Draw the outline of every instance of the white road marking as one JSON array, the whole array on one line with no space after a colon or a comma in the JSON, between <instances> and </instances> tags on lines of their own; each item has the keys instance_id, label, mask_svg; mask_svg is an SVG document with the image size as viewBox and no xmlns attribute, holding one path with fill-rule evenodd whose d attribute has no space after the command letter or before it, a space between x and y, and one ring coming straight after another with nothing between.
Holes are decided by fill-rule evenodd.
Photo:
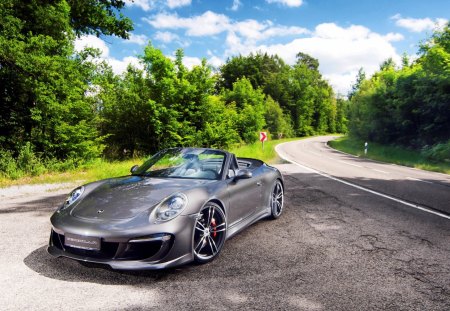
<instances>
[{"instance_id":1,"label":"white road marking","mask_svg":"<svg viewBox=\"0 0 450 311\"><path fill-rule=\"evenodd\" d=\"M386 174L391 174L389 172L381 170L371 168L371 170Z\"/></svg>"},{"instance_id":2,"label":"white road marking","mask_svg":"<svg viewBox=\"0 0 450 311\"><path fill-rule=\"evenodd\" d=\"M349 165L356 167L363 168L363 166L358 165L350 163L340 160L338 160L339 162Z\"/></svg>"},{"instance_id":3,"label":"white road marking","mask_svg":"<svg viewBox=\"0 0 450 311\"><path fill-rule=\"evenodd\" d=\"M433 182L423 180L411 177L406 177L406 179L417 181L424 182L424 183L433 184Z\"/></svg>"},{"instance_id":4,"label":"white road marking","mask_svg":"<svg viewBox=\"0 0 450 311\"><path fill-rule=\"evenodd\" d=\"M308 167L289 159L284 155L280 152L279 147L280 146L287 143L283 143L276 146L275 150L281 158L296 165L312 172L318 174L322 176L336 181L358 189L364 191L368 192L381 197L391 200L416 209L429 213L433 214L440 217L445 218L450 220L450 216L427 208L422 206L411 203L405 201L385 194L363 187L329 175Z\"/></svg>"},{"instance_id":5,"label":"white road marking","mask_svg":"<svg viewBox=\"0 0 450 311\"><path fill-rule=\"evenodd\" d=\"M314 152L310 151L310 153L319 157L322 157L322 155Z\"/></svg>"}]
</instances>

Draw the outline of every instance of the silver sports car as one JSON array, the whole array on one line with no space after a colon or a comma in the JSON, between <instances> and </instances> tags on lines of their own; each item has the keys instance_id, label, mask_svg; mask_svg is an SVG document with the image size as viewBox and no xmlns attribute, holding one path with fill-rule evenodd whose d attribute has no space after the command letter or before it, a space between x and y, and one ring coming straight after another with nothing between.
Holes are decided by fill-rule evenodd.
<instances>
[{"instance_id":1,"label":"silver sports car","mask_svg":"<svg viewBox=\"0 0 450 311\"><path fill-rule=\"evenodd\" d=\"M175 148L160 151L140 166L132 167L130 176L107 179L87 184L74 189L63 204L51 217L52 227L48 249L49 254L59 257L63 256L82 261L101 263L108 265L115 269L157 269L181 265L190 262L205 263L214 259L220 252L226 240L258 220L267 217L275 219L282 215L284 199L284 186L282 176L278 170L257 159L243 158L236 158L234 154L221 150L197 148Z\"/></svg>"}]
</instances>

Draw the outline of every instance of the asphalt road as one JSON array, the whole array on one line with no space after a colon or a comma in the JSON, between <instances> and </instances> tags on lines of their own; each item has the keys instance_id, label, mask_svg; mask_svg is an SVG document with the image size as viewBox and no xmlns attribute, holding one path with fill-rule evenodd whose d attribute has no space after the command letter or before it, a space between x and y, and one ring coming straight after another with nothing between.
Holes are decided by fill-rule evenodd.
<instances>
[{"instance_id":1,"label":"asphalt road","mask_svg":"<svg viewBox=\"0 0 450 311\"><path fill-rule=\"evenodd\" d=\"M69 189L65 188L54 191L21 191L12 193L0 188L0 310L161 310L393 310L448 310L450 305L450 221L446 219L335 181L294 164L279 165L284 174L286 185L286 204L284 214L276 221L262 220L227 242L218 259L207 265L190 265L166 271L120 272L96 265L84 265L68 259L56 259L47 254L45 249L50 229L49 217L54 209L64 198Z\"/></svg>"},{"instance_id":2,"label":"asphalt road","mask_svg":"<svg viewBox=\"0 0 450 311\"><path fill-rule=\"evenodd\" d=\"M431 172L395 165L377 162L348 155L328 147L327 142L333 138L329 136L322 136L283 144L277 147L281 156L313 169L381 193L389 195L419 206L439 211L450 215L450 175Z\"/></svg>"}]
</instances>

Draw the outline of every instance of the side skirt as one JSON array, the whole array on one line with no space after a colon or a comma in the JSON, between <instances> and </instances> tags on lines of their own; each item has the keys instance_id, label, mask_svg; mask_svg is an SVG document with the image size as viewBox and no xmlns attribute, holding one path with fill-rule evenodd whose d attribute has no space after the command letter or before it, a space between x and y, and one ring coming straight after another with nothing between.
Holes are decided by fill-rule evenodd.
<instances>
[{"instance_id":1,"label":"side skirt","mask_svg":"<svg viewBox=\"0 0 450 311\"><path fill-rule=\"evenodd\" d=\"M267 211L267 209L264 209L255 214L253 214L237 223L232 225L231 227L228 227L226 240L227 239L229 239L244 229L248 227L259 220L267 217L270 216L270 211Z\"/></svg>"}]
</instances>

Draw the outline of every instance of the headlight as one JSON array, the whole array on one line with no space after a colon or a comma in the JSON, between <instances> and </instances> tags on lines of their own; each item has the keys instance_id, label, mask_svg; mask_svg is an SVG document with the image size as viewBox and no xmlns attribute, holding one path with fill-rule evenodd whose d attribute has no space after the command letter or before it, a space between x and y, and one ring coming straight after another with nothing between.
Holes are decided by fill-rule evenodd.
<instances>
[{"instance_id":1,"label":"headlight","mask_svg":"<svg viewBox=\"0 0 450 311\"><path fill-rule=\"evenodd\" d=\"M71 205L80 198L84 191L84 187L82 186L75 189L71 192L66 200L63 205L61 209L67 208L67 207Z\"/></svg>"},{"instance_id":2,"label":"headlight","mask_svg":"<svg viewBox=\"0 0 450 311\"><path fill-rule=\"evenodd\" d=\"M170 220L178 216L184 210L187 205L188 201L186 195L182 194L183 193L178 193L166 199L155 208L152 212L150 216L150 221L159 223L160 222L165 222Z\"/></svg>"}]
</instances>

